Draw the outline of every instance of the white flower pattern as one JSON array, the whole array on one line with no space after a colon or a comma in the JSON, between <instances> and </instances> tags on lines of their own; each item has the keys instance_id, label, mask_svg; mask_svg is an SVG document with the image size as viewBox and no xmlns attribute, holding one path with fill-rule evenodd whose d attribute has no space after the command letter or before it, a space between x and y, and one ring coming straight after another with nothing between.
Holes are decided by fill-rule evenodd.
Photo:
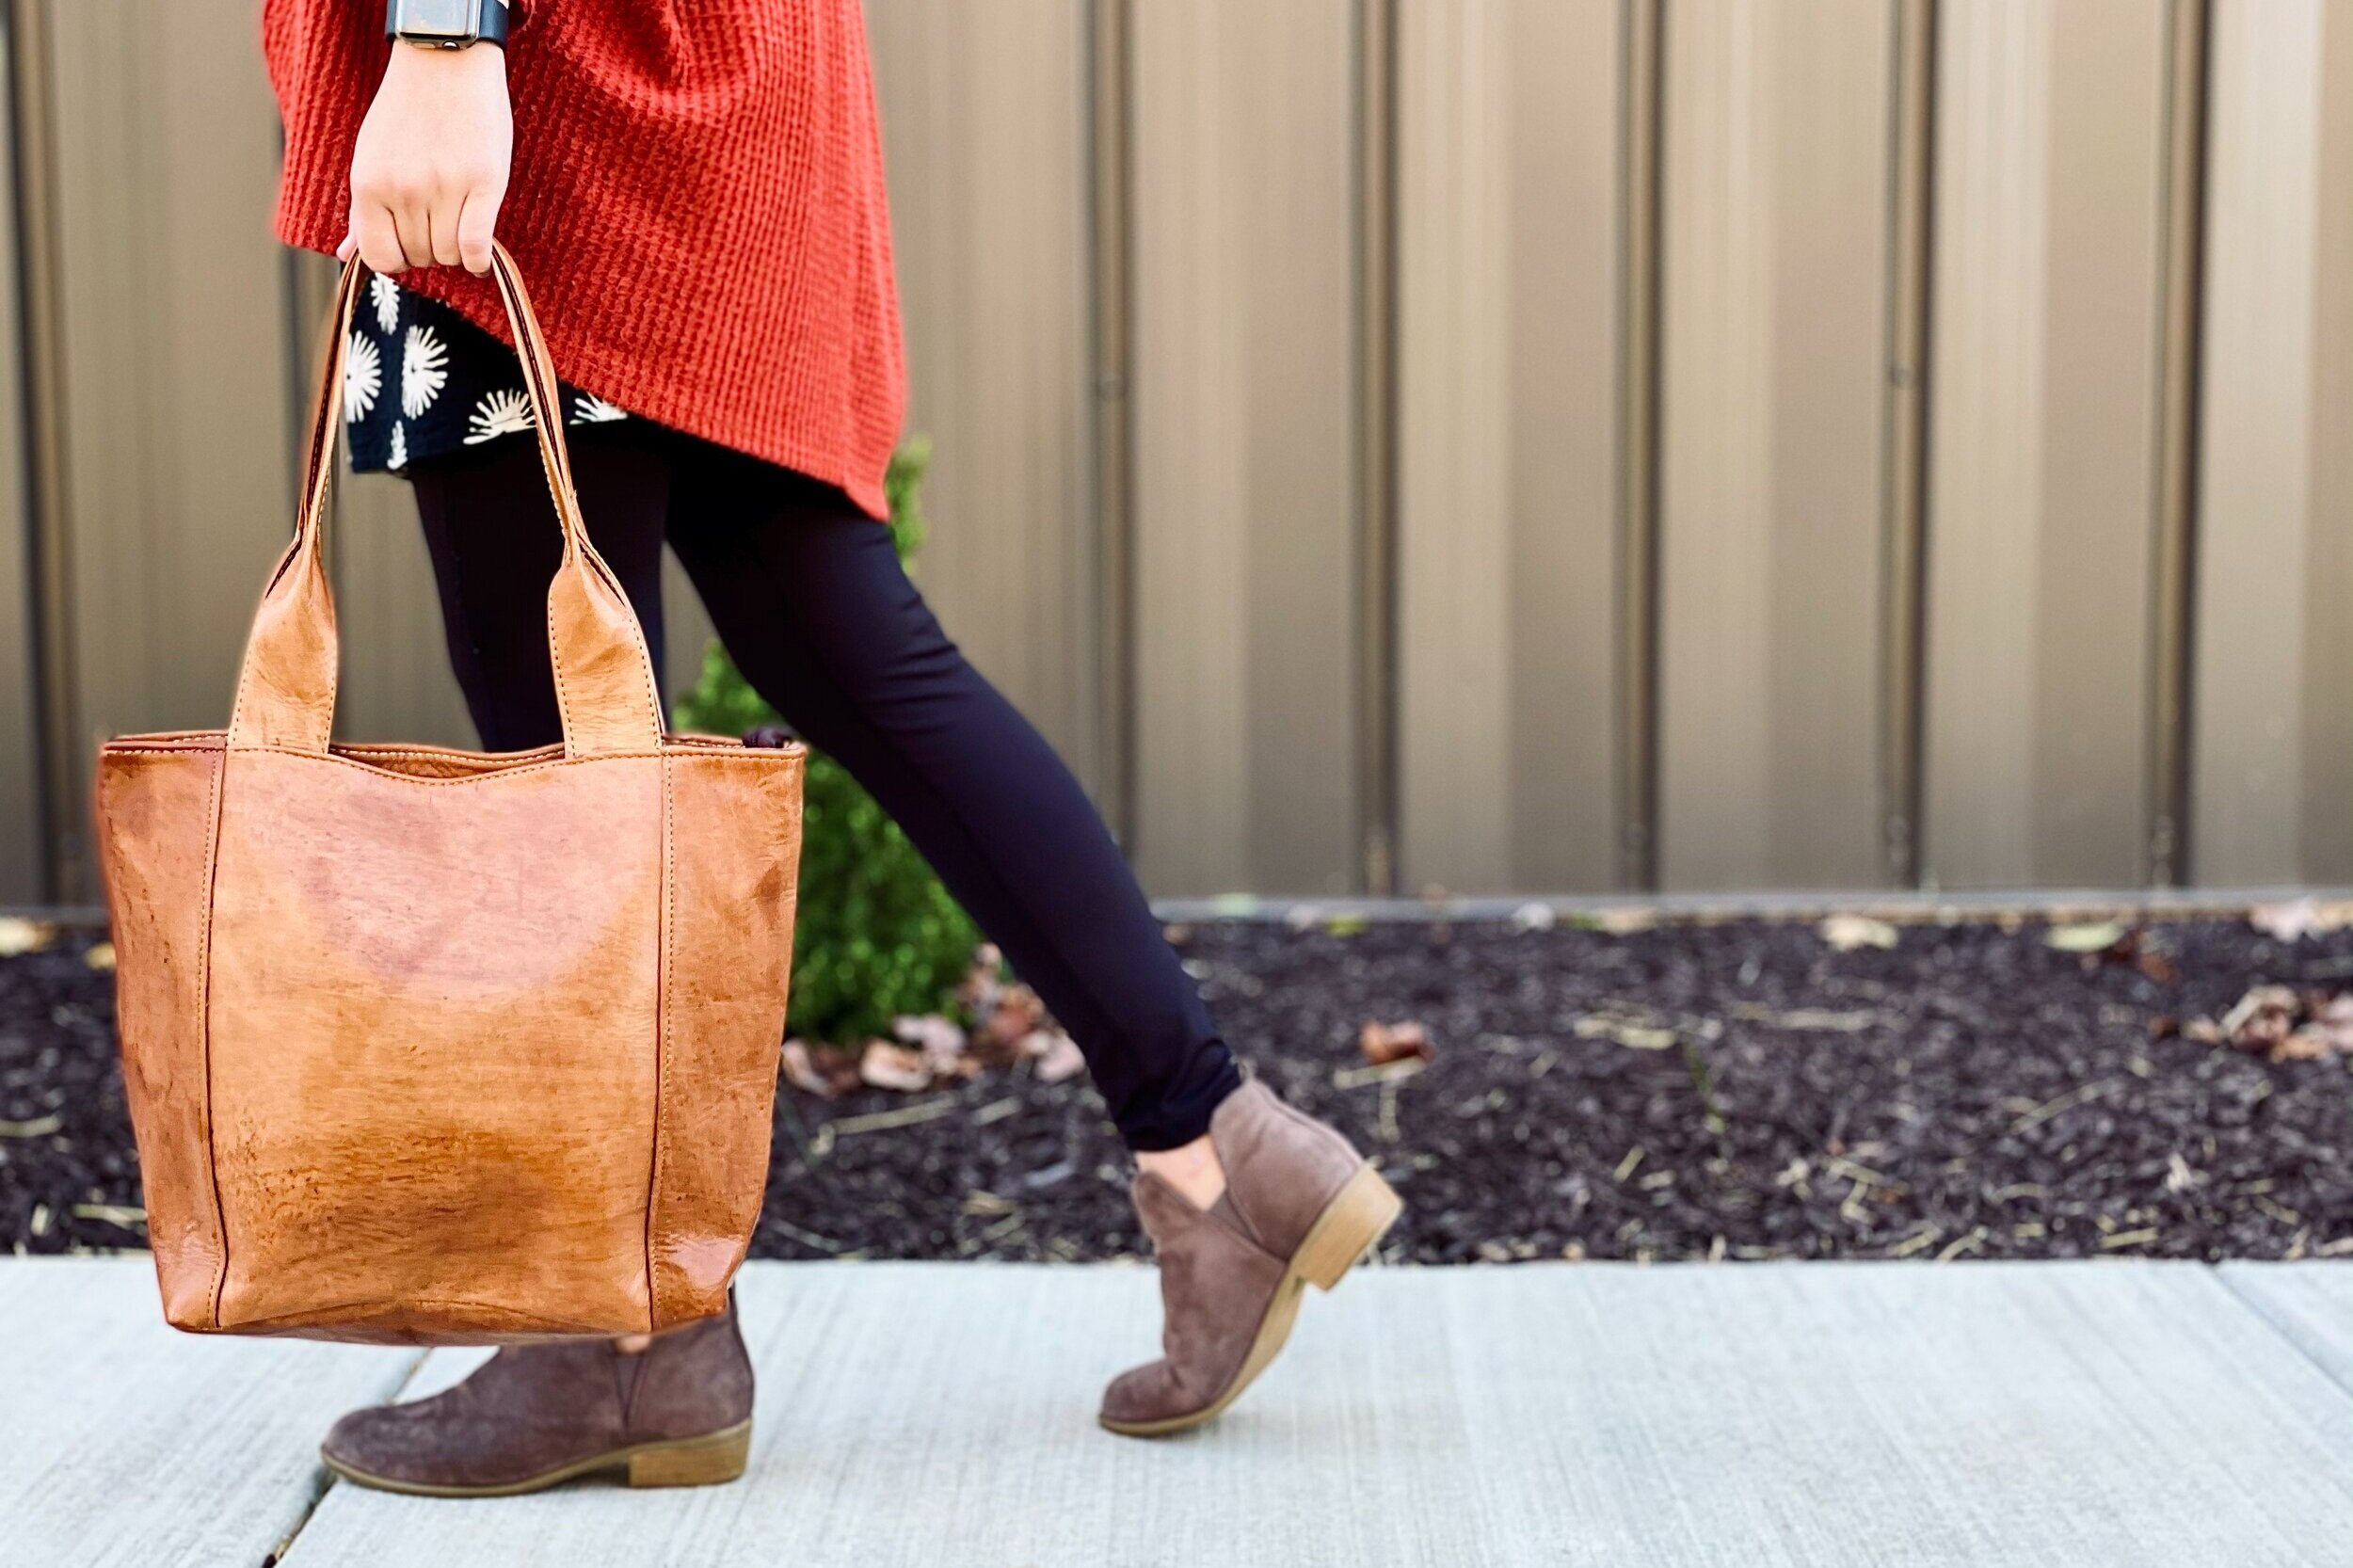
<instances>
[{"instance_id":1,"label":"white flower pattern","mask_svg":"<svg viewBox=\"0 0 2353 1568\"><path fill-rule=\"evenodd\" d=\"M465 445L480 444L505 435L529 431L536 427L535 416L526 393L517 389L504 389L486 394L479 400L470 416Z\"/></svg>"},{"instance_id":2,"label":"white flower pattern","mask_svg":"<svg viewBox=\"0 0 2353 1568\"><path fill-rule=\"evenodd\" d=\"M401 399L403 414L411 420L424 414L448 382L448 350L432 328L421 325L409 327L404 342L401 381Z\"/></svg>"},{"instance_id":3,"label":"white flower pattern","mask_svg":"<svg viewBox=\"0 0 2353 1568\"><path fill-rule=\"evenodd\" d=\"M391 279L379 275L370 278L370 298L379 331L388 336L395 330L398 319L400 290Z\"/></svg>"},{"instance_id":4,"label":"white flower pattern","mask_svg":"<svg viewBox=\"0 0 2353 1568\"><path fill-rule=\"evenodd\" d=\"M342 384L349 448L355 468L408 473L446 453L532 433L536 414L520 384L513 351L447 305L382 278L371 278L363 306L354 313ZM570 427L644 419L607 399L561 384L555 408Z\"/></svg>"},{"instance_id":5,"label":"white flower pattern","mask_svg":"<svg viewBox=\"0 0 2353 1568\"><path fill-rule=\"evenodd\" d=\"M362 332L354 331L347 345L344 373L344 416L347 422L356 423L365 418L372 410L382 389L381 356L375 343Z\"/></svg>"}]
</instances>

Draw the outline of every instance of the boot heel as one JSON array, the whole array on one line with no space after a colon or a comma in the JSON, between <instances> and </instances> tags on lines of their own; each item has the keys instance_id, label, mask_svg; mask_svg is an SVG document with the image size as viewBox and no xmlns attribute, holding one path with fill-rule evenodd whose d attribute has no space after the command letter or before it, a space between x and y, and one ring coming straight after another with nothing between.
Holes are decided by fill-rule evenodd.
<instances>
[{"instance_id":1,"label":"boot heel","mask_svg":"<svg viewBox=\"0 0 2353 1568\"><path fill-rule=\"evenodd\" d=\"M644 1448L629 1455L627 1483L633 1488L682 1487L729 1482L741 1477L747 1465L751 1423L747 1420L737 1427L706 1436Z\"/></svg>"},{"instance_id":2,"label":"boot heel","mask_svg":"<svg viewBox=\"0 0 2353 1568\"><path fill-rule=\"evenodd\" d=\"M1291 1263L1292 1272L1328 1293L1393 1224L1401 1211L1402 1202L1369 1162L1357 1171L1320 1215Z\"/></svg>"}]
</instances>

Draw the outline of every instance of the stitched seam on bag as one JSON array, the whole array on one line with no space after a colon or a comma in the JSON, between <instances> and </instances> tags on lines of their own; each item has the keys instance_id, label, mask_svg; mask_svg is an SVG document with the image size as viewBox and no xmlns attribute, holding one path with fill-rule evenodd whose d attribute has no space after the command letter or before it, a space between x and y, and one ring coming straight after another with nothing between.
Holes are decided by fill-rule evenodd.
<instances>
[{"instance_id":1,"label":"stitched seam on bag","mask_svg":"<svg viewBox=\"0 0 2353 1568\"><path fill-rule=\"evenodd\" d=\"M564 745L568 759L571 756L574 744L571 720L573 713L566 684L563 660L556 630L554 600L552 593L547 607L546 617L552 669L556 691L560 717L565 733ZM566 550L569 552L568 538Z\"/></svg>"},{"instance_id":2,"label":"stitched seam on bag","mask_svg":"<svg viewBox=\"0 0 2353 1568\"><path fill-rule=\"evenodd\" d=\"M604 753L456 776L427 776L379 768L351 758L275 745L237 748L238 755L268 754L344 766L365 774L414 787L467 787L561 768L628 760L661 760L670 755L653 750ZM712 753L709 760L722 760L755 767L769 767L787 762L797 765L804 760L797 754L756 750L744 753ZM201 755L219 748L112 748L105 754L118 757Z\"/></svg>"},{"instance_id":3,"label":"stitched seam on bag","mask_svg":"<svg viewBox=\"0 0 2353 1568\"><path fill-rule=\"evenodd\" d=\"M205 1167L211 1191L218 1248L211 1307L214 1327L220 1327L229 1263L229 1239L217 1169L216 1134L214 1113L211 1013L214 959L213 943L228 753L224 750L213 768L208 809L209 823L205 874L205 905L200 948L201 979L199 1025L202 1058Z\"/></svg>"},{"instance_id":4,"label":"stitched seam on bag","mask_svg":"<svg viewBox=\"0 0 2353 1568\"><path fill-rule=\"evenodd\" d=\"M513 766L488 766L462 779L427 780L437 782L465 782L476 777L504 776L546 767L629 757L690 756L697 760L722 760L763 767L806 761L805 747L725 748L712 743L664 742L663 749L600 753L591 757L567 759L552 755L546 760ZM387 771L369 766L369 759L436 760L491 760L488 754L475 754L431 749L399 750L368 746L360 757L334 751L320 753L284 745L261 745L238 749L339 762L375 772ZM222 752L228 749L219 738L221 731L209 731L184 744L135 746L113 741L100 747L102 757L140 756L185 756Z\"/></svg>"},{"instance_id":5,"label":"stitched seam on bag","mask_svg":"<svg viewBox=\"0 0 2353 1568\"><path fill-rule=\"evenodd\" d=\"M556 1332L576 1335L603 1332L572 1320L527 1313L484 1300L403 1297L398 1304L402 1310L419 1309L488 1314ZM347 1314L352 1307L375 1304L342 1302L240 1320L234 1326L216 1323L215 1332L238 1335L303 1320L332 1320L335 1314Z\"/></svg>"},{"instance_id":6,"label":"stitched seam on bag","mask_svg":"<svg viewBox=\"0 0 2353 1568\"><path fill-rule=\"evenodd\" d=\"M561 392L539 328L518 276L504 264L496 269L496 280L515 334L520 365L533 395L535 412L545 407L537 422L543 462L550 470L550 490L568 544L566 552L593 587L600 584L617 599L633 626L636 617L626 595L594 549L581 513L563 431ZM555 628L554 600L551 593L547 615L551 661L561 712L568 722L571 712ZM660 705L641 632L637 643L637 664L648 709L654 714L657 735L662 728ZM573 737L567 722L566 749L570 752ZM587 565L592 559L602 571L601 577ZM526 344L524 328L528 323L532 341Z\"/></svg>"},{"instance_id":7,"label":"stitched seam on bag","mask_svg":"<svg viewBox=\"0 0 2353 1568\"><path fill-rule=\"evenodd\" d=\"M662 763L663 898L657 979L656 1082L645 1241L649 1330L661 1324L661 1285L656 1261L655 1233L661 1205L664 1148L664 1120L670 1072L671 1014L676 895L673 776L673 762L666 757Z\"/></svg>"}]
</instances>

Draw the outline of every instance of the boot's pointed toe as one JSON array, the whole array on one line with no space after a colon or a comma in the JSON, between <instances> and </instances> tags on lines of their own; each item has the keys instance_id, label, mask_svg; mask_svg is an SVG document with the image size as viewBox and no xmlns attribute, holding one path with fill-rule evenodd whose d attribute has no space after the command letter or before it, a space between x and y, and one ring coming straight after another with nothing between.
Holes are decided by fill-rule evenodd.
<instances>
[{"instance_id":1,"label":"boot's pointed toe","mask_svg":"<svg viewBox=\"0 0 2353 1568\"><path fill-rule=\"evenodd\" d=\"M1187 1396L1176 1384L1167 1362L1157 1361L1132 1368L1115 1377L1105 1389L1099 1420L1112 1429L1148 1422L1186 1405Z\"/></svg>"}]
</instances>

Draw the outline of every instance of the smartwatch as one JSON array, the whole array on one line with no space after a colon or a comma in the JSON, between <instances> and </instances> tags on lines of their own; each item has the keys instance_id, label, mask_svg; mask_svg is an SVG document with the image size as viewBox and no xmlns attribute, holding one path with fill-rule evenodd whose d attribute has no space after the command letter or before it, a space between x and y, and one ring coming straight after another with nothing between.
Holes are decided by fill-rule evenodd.
<instances>
[{"instance_id":1,"label":"smartwatch","mask_svg":"<svg viewBox=\"0 0 2353 1568\"><path fill-rule=\"evenodd\" d=\"M509 32L510 0L387 0L387 37L419 46L452 50L464 49L481 40L504 46Z\"/></svg>"}]
</instances>

